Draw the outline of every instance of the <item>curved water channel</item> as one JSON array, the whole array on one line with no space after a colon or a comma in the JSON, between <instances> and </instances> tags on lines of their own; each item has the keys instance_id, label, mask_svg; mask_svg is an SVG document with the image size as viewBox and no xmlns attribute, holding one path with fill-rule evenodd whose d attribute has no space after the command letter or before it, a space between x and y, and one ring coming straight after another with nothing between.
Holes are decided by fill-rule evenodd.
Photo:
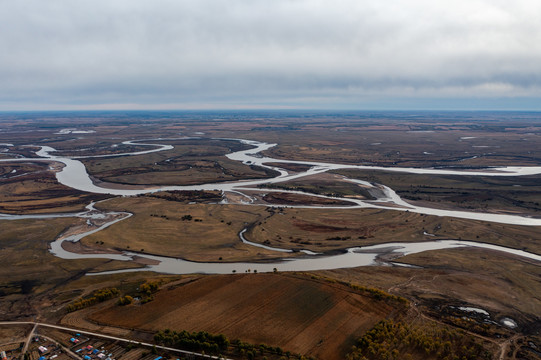
<instances>
[{"instance_id":1,"label":"curved water channel","mask_svg":"<svg viewBox=\"0 0 541 360\"><path fill-rule=\"evenodd\" d=\"M181 274L196 273L223 274L235 272L307 271L364 266L378 264L391 264L377 260L382 255L393 258L425 251L447 249L462 247L475 247L504 252L541 262L541 256L523 251L479 242L455 240L443 240L407 243L391 243L347 249L344 253L335 255L324 255L305 250L303 257L293 258L261 263L217 263L195 262L173 258L129 252L118 254L83 254L67 251L61 246L64 241L76 242L84 237L102 230L131 216L130 213L109 212L105 213L96 211L91 203L84 212L68 214L26 215L12 215L0 214L0 220L12 220L33 218L73 217L88 218L87 222L91 229L75 235L61 236L51 244L51 253L61 258L70 259L103 258L125 261L130 261L136 256L154 260L158 265L148 265L144 268L126 269L98 273L103 274L148 270L162 273ZM126 141L122 144L153 147L152 149L129 153L74 157L54 156L55 149L43 145L36 153L41 158L26 158L0 159L0 162L27 161L61 162L64 166L56 175L58 181L64 185L81 191L115 195L135 195L159 191L186 190L219 190L240 193L251 201L252 197L244 192L256 190L254 186L288 181L337 169L381 170L421 174L433 174L487 176L517 176L541 174L541 167L503 167L472 171L462 170L406 168L394 168L283 160L261 156L260 153L276 145L256 141L239 139L223 139L239 141L254 148L225 155L230 159L243 162L248 165L257 165L278 171L280 175L274 178L187 186L158 186L146 188L120 189L107 187L107 183L95 184L89 176L83 163L77 159L85 158L104 157L133 156L172 149L173 145L167 145ZM495 214L438 209L411 205L403 200L391 188L378 184L373 184L354 179L346 179L371 188L378 197L375 201L335 197L279 189L264 189L263 192L282 192L295 193L350 202L352 206L293 206L305 208L377 208L470 219L529 226L541 226L541 219L517 215ZM267 166L270 162L310 165L309 170L292 174L283 168ZM249 245L261 247L278 252L293 252L288 249L271 248L264 245L250 242L244 238L244 229L239 235L240 240ZM91 219L111 219L98 226L92 226ZM180 140L186 138L174 139L150 139L145 141Z\"/></svg>"}]
</instances>

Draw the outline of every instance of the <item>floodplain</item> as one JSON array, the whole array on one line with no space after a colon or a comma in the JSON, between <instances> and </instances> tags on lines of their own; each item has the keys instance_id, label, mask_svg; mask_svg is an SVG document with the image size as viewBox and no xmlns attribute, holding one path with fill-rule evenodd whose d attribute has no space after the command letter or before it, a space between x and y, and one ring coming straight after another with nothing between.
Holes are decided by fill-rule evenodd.
<instances>
[{"instance_id":1,"label":"floodplain","mask_svg":"<svg viewBox=\"0 0 541 360\"><path fill-rule=\"evenodd\" d=\"M244 358L393 359L537 359L541 354L541 261L472 246L394 255L383 252L368 266L288 272L277 267L270 273L191 274L175 275L150 271L158 256L204 263L267 263L340 254L351 248L384 244L460 240L497 245L541 256L540 173L514 176L511 168L534 169L541 166L541 115L536 113L354 113L247 112L205 113L88 112L84 113L0 114L0 305L2 321L37 321L106 334L162 346L169 344L166 331L208 332L228 338L230 344L213 353L229 358ZM58 159L80 160L99 193L71 187L56 176L70 167ZM76 242L64 241L61 246L74 258L61 258L51 250L52 243L72 235L89 233ZM395 168L452 171L435 174L399 171ZM42 146L56 149L48 159L37 154ZM252 150L261 143L276 144L256 153ZM128 188L134 195L114 195ZM20 325L13 325L14 336L19 336ZM243 161L227 155L243 153ZM114 294L101 300L104 289ZM195 352L209 352L202 344ZM442 212L423 213L426 208Z\"/></svg>"}]
</instances>

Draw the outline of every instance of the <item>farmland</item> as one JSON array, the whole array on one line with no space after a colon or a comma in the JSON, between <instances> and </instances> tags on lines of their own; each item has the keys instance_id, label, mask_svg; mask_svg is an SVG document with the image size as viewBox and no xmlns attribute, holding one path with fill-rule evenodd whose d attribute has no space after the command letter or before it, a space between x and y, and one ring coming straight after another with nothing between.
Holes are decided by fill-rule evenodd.
<instances>
[{"instance_id":1,"label":"farmland","mask_svg":"<svg viewBox=\"0 0 541 360\"><path fill-rule=\"evenodd\" d=\"M262 274L257 276L241 275L203 278L180 287L165 290L156 295L153 301L140 307L107 308L91 315L91 320L123 327L156 330L168 328L195 331L206 330L213 333L222 333L233 339L239 338L257 344L263 343L273 346L279 346L297 353L314 355L319 358L331 359L336 358L334 354L347 352L348 348L341 348L348 338L358 336L372 327L375 323L389 315L393 309L393 305L351 292L344 286L323 283L312 280L281 275Z\"/></svg>"}]
</instances>

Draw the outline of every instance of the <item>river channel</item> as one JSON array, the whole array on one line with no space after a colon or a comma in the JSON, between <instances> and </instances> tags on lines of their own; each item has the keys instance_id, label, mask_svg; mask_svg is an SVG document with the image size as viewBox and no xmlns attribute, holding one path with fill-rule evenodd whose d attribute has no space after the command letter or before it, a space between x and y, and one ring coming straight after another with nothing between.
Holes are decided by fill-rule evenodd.
<instances>
[{"instance_id":1,"label":"river channel","mask_svg":"<svg viewBox=\"0 0 541 360\"><path fill-rule=\"evenodd\" d=\"M131 261L136 256L154 260L158 265L148 265L144 268L117 270L98 274L139 271L143 270L174 274L202 273L213 274L221 274L241 272L307 271L375 265L391 265L394 263L379 261L382 254L387 259L425 251L447 249L462 247L474 247L503 252L541 262L541 256L523 251L479 242L455 240L442 240L423 242L393 243L351 248L340 254L332 255L317 254L305 249L300 257L261 263L215 263L195 262L172 258L127 252L119 254L81 254L64 250L61 242L68 241L76 242L85 237L108 227L131 216L131 214L114 212L103 213L95 210L91 203L84 212L68 214L28 215L14 215L0 214L0 220L14 220L30 218L77 217L90 219L107 218L113 219L79 234L59 238L51 244L51 253L61 258L68 259L103 258L125 261ZM284 182L337 169L381 170L420 174L433 174L483 176L521 176L541 173L541 167L512 167L490 168L475 171L463 170L381 167L284 160L261 156L260 153L276 145L249 140L237 139L228 139L242 142L254 148L225 155L230 159L243 162L248 165L256 165L277 170L281 174L275 178L184 186L168 186L131 189L117 189L105 183L95 184L89 176L83 163L76 157L55 156L56 149L45 146L35 153L41 158L27 158L1 159L0 162L27 161L39 161L58 162L64 164L63 169L56 173L57 180L64 185L81 191L122 196L129 196L160 191L185 190L218 190L243 194L250 204L251 197L245 191L253 191L255 186L260 185ZM376 200L364 200L308 194L314 196L347 201L352 205L338 208L378 208L399 211L407 211L431 215L446 216L528 226L541 226L541 219L524 216L435 209L435 208L415 206L406 202L393 190L381 184L373 184L354 179L346 179L374 189L374 194L379 194ZM124 144L152 147L148 150L121 154L87 156L83 158L104 157L133 156L173 149L172 145L154 144L147 141L166 141L174 139L151 139L144 142L125 141ZM309 169L299 173L291 173L282 168L269 166L265 163L284 163L310 165ZM250 242L244 238L242 230L238 239L252 246L264 247L275 252L293 252L288 249L267 248L263 245ZM295 207L312 208L330 208L321 206L304 205ZM301 193L293 191L264 189L265 192L275 191L295 193Z\"/></svg>"}]
</instances>

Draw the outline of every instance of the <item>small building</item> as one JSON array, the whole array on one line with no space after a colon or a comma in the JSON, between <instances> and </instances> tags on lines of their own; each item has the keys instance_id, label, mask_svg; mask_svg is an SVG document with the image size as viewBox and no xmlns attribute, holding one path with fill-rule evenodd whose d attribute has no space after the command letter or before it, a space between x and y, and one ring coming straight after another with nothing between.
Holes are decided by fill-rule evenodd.
<instances>
[{"instance_id":1,"label":"small building","mask_svg":"<svg viewBox=\"0 0 541 360\"><path fill-rule=\"evenodd\" d=\"M39 346L38 349L38 351L42 354L48 351L48 349L47 348L43 346Z\"/></svg>"}]
</instances>

